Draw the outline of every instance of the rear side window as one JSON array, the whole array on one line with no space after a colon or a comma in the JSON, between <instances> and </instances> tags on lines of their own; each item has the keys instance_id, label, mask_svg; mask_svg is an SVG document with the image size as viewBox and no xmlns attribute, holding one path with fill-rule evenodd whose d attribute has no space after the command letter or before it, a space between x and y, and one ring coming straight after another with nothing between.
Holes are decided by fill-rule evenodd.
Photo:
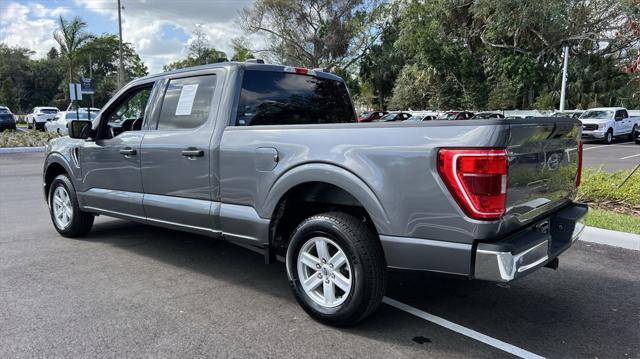
<instances>
[{"instance_id":1,"label":"rear side window","mask_svg":"<svg viewBox=\"0 0 640 359\"><path fill-rule=\"evenodd\" d=\"M194 77L175 79L170 80L168 87L164 96L157 128L159 130L164 130L187 129L199 127L207 121L211 109L211 105L216 82L215 75L206 75Z\"/></svg>"},{"instance_id":2,"label":"rear side window","mask_svg":"<svg viewBox=\"0 0 640 359\"><path fill-rule=\"evenodd\" d=\"M282 72L256 71L247 70L244 74L243 82L237 112L236 125L240 126L259 125L283 125L336 123L355 122L355 114L346 87L343 82L316 77Z\"/></svg>"}]
</instances>

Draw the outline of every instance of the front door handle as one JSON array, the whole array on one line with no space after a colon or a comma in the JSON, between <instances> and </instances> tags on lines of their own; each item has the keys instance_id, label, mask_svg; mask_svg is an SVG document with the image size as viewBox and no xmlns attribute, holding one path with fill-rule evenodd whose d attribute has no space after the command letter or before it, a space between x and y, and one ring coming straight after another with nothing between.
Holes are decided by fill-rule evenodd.
<instances>
[{"instance_id":1,"label":"front door handle","mask_svg":"<svg viewBox=\"0 0 640 359\"><path fill-rule=\"evenodd\" d=\"M136 155L137 151L134 149L130 147L126 147L122 149L120 149L119 153L125 156L127 156Z\"/></svg>"},{"instance_id":2,"label":"front door handle","mask_svg":"<svg viewBox=\"0 0 640 359\"><path fill-rule=\"evenodd\" d=\"M188 157L200 157L204 156L204 151L202 150L200 150L194 147L189 147L181 152L182 155Z\"/></svg>"}]
</instances>

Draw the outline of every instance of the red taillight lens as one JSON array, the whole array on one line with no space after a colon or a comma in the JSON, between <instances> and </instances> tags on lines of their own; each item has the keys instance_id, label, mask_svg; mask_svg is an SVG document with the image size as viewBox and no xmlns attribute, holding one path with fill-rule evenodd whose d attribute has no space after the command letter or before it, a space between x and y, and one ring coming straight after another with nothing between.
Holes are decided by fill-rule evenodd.
<instances>
[{"instance_id":1,"label":"red taillight lens","mask_svg":"<svg viewBox=\"0 0 640 359\"><path fill-rule=\"evenodd\" d=\"M581 141L580 140L578 147L578 156L577 171L575 179L576 187L579 187L581 183L582 164L583 160L583 145Z\"/></svg>"},{"instance_id":2,"label":"red taillight lens","mask_svg":"<svg viewBox=\"0 0 640 359\"><path fill-rule=\"evenodd\" d=\"M502 149L440 149L438 155L438 171L456 201L469 217L476 219L487 220L499 219L504 213L506 206L506 198L508 166L508 158L506 150Z\"/></svg>"}]
</instances>

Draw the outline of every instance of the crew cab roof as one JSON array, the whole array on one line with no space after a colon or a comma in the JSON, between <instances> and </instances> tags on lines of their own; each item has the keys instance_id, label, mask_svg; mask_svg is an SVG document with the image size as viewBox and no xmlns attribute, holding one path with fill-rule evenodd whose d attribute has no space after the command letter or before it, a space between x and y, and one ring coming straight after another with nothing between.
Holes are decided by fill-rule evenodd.
<instances>
[{"instance_id":1,"label":"crew cab roof","mask_svg":"<svg viewBox=\"0 0 640 359\"><path fill-rule=\"evenodd\" d=\"M135 80L140 81L176 74L187 73L194 71L199 71L209 69L223 68L228 69L235 67L240 67L247 70L267 71L278 72L286 72L285 68L291 68L291 66L245 62L221 62L212 64L202 65L164 72L154 74ZM317 69L308 69L314 71L314 76L339 81L343 81L342 77Z\"/></svg>"}]
</instances>

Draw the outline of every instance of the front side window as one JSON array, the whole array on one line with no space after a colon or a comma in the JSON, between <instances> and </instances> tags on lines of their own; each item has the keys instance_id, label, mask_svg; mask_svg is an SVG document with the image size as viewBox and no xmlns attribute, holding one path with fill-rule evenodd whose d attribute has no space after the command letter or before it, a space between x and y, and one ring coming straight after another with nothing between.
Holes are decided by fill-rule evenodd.
<instances>
[{"instance_id":1,"label":"front side window","mask_svg":"<svg viewBox=\"0 0 640 359\"><path fill-rule=\"evenodd\" d=\"M170 80L169 84L164 96L157 128L159 130L166 130L187 129L196 128L202 125L207 121L211 109L216 80L215 75L206 75L193 77L174 79Z\"/></svg>"},{"instance_id":2,"label":"front side window","mask_svg":"<svg viewBox=\"0 0 640 359\"><path fill-rule=\"evenodd\" d=\"M260 71L246 70L244 75L237 112L236 125L240 126L259 125L283 125L337 123L355 122L355 114L346 87L343 82L325 78L282 72Z\"/></svg>"},{"instance_id":3,"label":"front side window","mask_svg":"<svg viewBox=\"0 0 640 359\"><path fill-rule=\"evenodd\" d=\"M121 133L128 131L136 131L141 130L145 115L145 112L152 88L150 85L132 91L124 95L118 106L106 113L106 121L107 131L105 138L111 138L117 136ZM84 118L88 118L88 112L84 111ZM91 119L95 116L92 112ZM79 115L83 115L82 111Z\"/></svg>"}]
</instances>

